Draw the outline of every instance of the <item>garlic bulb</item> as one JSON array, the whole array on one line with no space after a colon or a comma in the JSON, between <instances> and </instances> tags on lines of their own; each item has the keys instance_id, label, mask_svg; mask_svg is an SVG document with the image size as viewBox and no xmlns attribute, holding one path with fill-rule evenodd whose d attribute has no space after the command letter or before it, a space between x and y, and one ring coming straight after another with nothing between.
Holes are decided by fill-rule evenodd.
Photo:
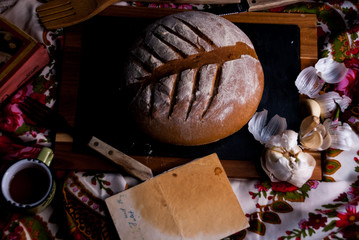
<instances>
[{"instance_id":1,"label":"garlic bulb","mask_svg":"<svg viewBox=\"0 0 359 240\"><path fill-rule=\"evenodd\" d=\"M315 64L315 68L317 71L317 75L323 79L326 82L330 84L334 84L338 83L343 79L346 74L348 70L345 66L344 63L340 63L336 61L331 58L322 58L318 60L319 61Z\"/></svg>"},{"instance_id":2,"label":"garlic bulb","mask_svg":"<svg viewBox=\"0 0 359 240\"><path fill-rule=\"evenodd\" d=\"M317 75L317 71L314 67L310 66L302 70L297 77L295 81L295 84L299 92L299 93L304 94L310 97L311 98L317 97L324 84L324 81L320 79L321 78Z\"/></svg>"},{"instance_id":3,"label":"garlic bulb","mask_svg":"<svg viewBox=\"0 0 359 240\"><path fill-rule=\"evenodd\" d=\"M350 105L351 101L351 99L345 95L341 96L336 92L332 91L323 94L315 98L315 102L316 100L320 106L321 110L321 116L324 118L329 118L333 116L338 104L342 112Z\"/></svg>"},{"instance_id":4,"label":"garlic bulb","mask_svg":"<svg viewBox=\"0 0 359 240\"><path fill-rule=\"evenodd\" d=\"M266 151L261 160L261 164L263 169L272 181L276 182L281 181L285 181L290 183L298 187L300 187L309 180L313 173L316 163L315 159L309 154L302 151L300 147L297 145L298 133L291 130L287 130L282 133L274 136L267 142L266 147Z\"/></svg>"},{"instance_id":5,"label":"garlic bulb","mask_svg":"<svg viewBox=\"0 0 359 240\"><path fill-rule=\"evenodd\" d=\"M331 136L324 125L320 123L320 121L319 117L311 115L303 119L301 124L300 127L299 138L300 136L300 142L303 147L312 150L316 150L320 151L328 149L331 145L332 144L332 140Z\"/></svg>"},{"instance_id":6,"label":"garlic bulb","mask_svg":"<svg viewBox=\"0 0 359 240\"><path fill-rule=\"evenodd\" d=\"M276 135L282 132L287 128L287 124L286 119L281 117L277 115L271 118L271 119L266 126L268 112L265 108L263 111L255 113L251 119L248 123L248 129L250 133L254 136L254 138L262 144L264 144L274 135Z\"/></svg>"},{"instance_id":7,"label":"garlic bulb","mask_svg":"<svg viewBox=\"0 0 359 240\"><path fill-rule=\"evenodd\" d=\"M350 125L346 123L342 123L339 121L333 121L330 119L326 119L323 124L328 131L331 136L332 140L332 142L330 146L332 148L348 151L352 149L358 141L358 137L357 135L350 126Z\"/></svg>"}]
</instances>

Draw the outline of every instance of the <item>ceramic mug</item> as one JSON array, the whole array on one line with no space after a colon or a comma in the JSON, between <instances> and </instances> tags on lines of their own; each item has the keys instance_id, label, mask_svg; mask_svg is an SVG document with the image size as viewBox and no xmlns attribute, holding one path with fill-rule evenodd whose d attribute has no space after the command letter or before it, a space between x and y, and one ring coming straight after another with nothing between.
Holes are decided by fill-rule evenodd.
<instances>
[{"instance_id":1,"label":"ceramic mug","mask_svg":"<svg viewBox=\"0 0 359 240\"><path fill-rule=\"evenodd\" d=\"M53 158L53 151L49 148L43 147L40 152L37 159L23 159L16 162L7 169L2 178L1 185L2 194L6 201L13 207L18 210L23 210L32 213L38 213L44 210L54 198L56 187L55 180L50 170L49 166Z\"/></svg>"}]
</instances>

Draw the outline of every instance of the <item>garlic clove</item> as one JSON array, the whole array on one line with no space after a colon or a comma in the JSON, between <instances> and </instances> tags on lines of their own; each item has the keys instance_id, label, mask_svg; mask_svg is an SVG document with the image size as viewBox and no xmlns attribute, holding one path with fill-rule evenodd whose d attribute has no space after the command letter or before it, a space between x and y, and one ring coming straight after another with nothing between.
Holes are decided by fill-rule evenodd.
<instances>
[{"instance_id":1,"label":"garlic clove","mask_svg":"<svg viewBox=\"0 0 359 240\"><path fill-rule=\"evenodd\" d=\"M315 130L319 132L321 135L321 136L325 137L328 133L327 130L323 124L318 124Z\"/></svg>"},{"instance_id":2,"label":"garlic clove","mask_svg":"<svg viewBox=\"0 0 359 240\"><path fill-rule=\"evenodd\" d=\"M289 180L292 176L291 168L289 165L289 161L283 155L268 149L265 154L265 158L261 160L262 167L271 180L272 181L285 181Z\"/></svg>"},{"instance_id":3,"label":"garlic clove","mask_svg":"<svg viewBox=\"0 0 359 240\"><path fill-rule=\"evenodd\" d=\"M321 146L317 149L316 150L322 151L328 149L330 146L332 142L332 138L327 129L323 124L319 124L316 129L321 135L323 139L323 142Z\"/></svg>"},{"instance_id":4,"label":"garlic clove","mask_svg":"<svg viewBox=\"0 0 359 240\"><path fill-rule=\"evenodd\" d=\"M297 151L296 146L297 148L298 137L298 133L292 130L286 130L279 134L272 136L265 146L268 148L272 148L274 147L283 149L284 147L285 151Z\"/></svg>"},{"instance_id":5,"label":"garlic clove","mask_svg":"<svg viewBox=\"0 0 359 240\"><path fill-rule=\"evenodd\" d=\"M299 93L304 94L310 97L311 98L317 97L324 84L324 81L320 79L321 78L317 75L317 71L314 67L310 66L301 71L297 77L295 81L295 84L299 92Z\"/></svg>"},{"instance_id":6,"label":"garlic clove","mask_svg":"<svg viewBox=\"0 0 359 240\"><path fill-rule=\"evenodd\" d=\"M306 135L312 131L320 124L320 120L319 117L313 116L309 116L305 118L304 118L301 123L300 128L300 137L302 137Z\"/></svg>"},{"instance_id":7,"label":"garlic clove","mask_svg":"<svg viewBox=\"0 0 359 240\"><path fill-rule=\"evenodd\" d=\"M289 150L289 153L294 156L298 155L298 152L299 154L302 150L302 148L297 145L296 146Z\"/></svg>"},{"instance_id":8,"label":"garlic clove","mask_svg":"<svg viewBox=\"0 0 359 240\"><path fill-rule=\"evenodd\" d=\"M344 63L340 63L336 61L331 58L322 58L318 60L319 61L315 64L315 68L317 71L317 75L323 79L326 82L330 84L335 84L340 82L344 77L347 74L348 70L345 65Z\"/></svg>"},{"instance_id":9,"label":"garlic clove","mask_svg":"<svg viewBox=\"0 0 359 240\"><path fill-rule=\"evenodd\" d=\"M321 151L327 149L331 146L332 142L332 138L328 131L327 127L320 123L320 121L318 117L314 116L309 116L304 119L303 120L300 127L300 142L302 146L303 147L308 149Z\"/></svg>"},{"instance_id":10,"label":"garlic clove","mask_svg":"<svg viewBox=\"0 0 359 240\"><path fill-rule=\"evenodd\" d=\"M320 117L321 110L320 106L318 102L312 99L306 99L301 102L301 103L304 108L307 115L312 115L318 117Z\"/></svg>"},{"instance_id":11,"label":"garlic clove","mask_svg":"<svg viewBox=\"0 0 359 240\"><path fill-rule=\"evenodd\" d=\"M286 152L282 150L284 149L277 147L273 147L275 148L268 149L268 151L266 152L268 160L275 162L277 162L279 158L283 157L283 154Z\"/></svg>"},{"instance_id":12,"label":"garlic clove","mask_svg":"<svg viewBox=\"0 0 359 240\"><path fill-rule=\"evenodd\" d=\"M298 164L294 165L293 173L291 179L288 180L288 182L299 188L303 186L311 177L313 173L316 163L315 159L309 154L304 152L300 152L297 156L296 163Z\"/></svg>"},{"instance_id":13,"label":"garlic clove","mask_svg":"<svg viewBox=\"0 0 359 240\"><path fill-rule=\"evenodd\" d=\"M319 149L317 150L321 151L326 150L331 147L332 143L332 138L330 134L328 132L323 138L323 142Z\"/></svg>"},{"instance_id":14,"label":"garlic clove","mask_svg":"<svg viewBox=\"0 0 359 240\"><path fill-rule=\"evenodd\" d=\"M300 141L303 147L310 149L317 149L321 147L323 143L323 138L319 131L313 131L308 134L305 134L307 135L301 137Z\"/></svg>"}]
</instances>

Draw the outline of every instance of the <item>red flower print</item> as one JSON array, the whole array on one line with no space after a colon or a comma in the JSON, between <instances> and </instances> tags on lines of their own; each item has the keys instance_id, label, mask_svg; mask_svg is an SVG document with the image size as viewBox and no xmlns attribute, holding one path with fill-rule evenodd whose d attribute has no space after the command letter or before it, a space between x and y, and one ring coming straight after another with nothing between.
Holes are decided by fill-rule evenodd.
<instances>
[{"instance_id":1,"label":"red flower print","mask_svg":"<svg viewBox=\"0 0 359 240\"><path fill-rule=\"evenodd\" d=\"M115 193L110 189L106 189L107 194L112 195Z\"/></svg>"},{"instance_id":2,"label":"red flower print","mask_svg":"<svg viewBox=\"0 0 359 240\"><path fill-rule=\"evenodd\" d=\"M23 227L21 226L17 226L14 230L15 233L19 234L23 232Z\"/></svg>"},{"instance_id":3,"label":"red flower print","mask_svg":"<svg viewBox=\"0 0 359 240\"><path fill-rule=\"evenodd\" d=\"M355 198L359 196L359 187L351 187L349 192L348 193L350 197L354 199Z\"/></svg>"},{"instance_id":4,"label":"red flower print","mask_svg":"<svg viewBox=\"0 0 359 240\"><path fill-rule=\"evenodd\" d=\"M348 197L346 193L341 193L338 198L334 199L335 202L347 202L348 201Z\"/></svg>"},{"instance_id":5,"label":"red flower print","mask_svg":"<svg viewBox=\"0 0 359 240\"><path fill-rule=\"evenodd\" d=\"M338 212L337 216L340 220L337 221L336 224L337 227L346 227L351 225L358 221L359 221L359 214L356 210L355 206L348 206L346 209L346 213L342 212Z\"/></svg>"},{"instance_id":6,"label":"red flower print","mask_svg":"<svg viewBox=\"0 0 359 240\"><path fill-rule=\"evenodd\" d=\"M25 97L25 96L29 95L32 91L32 86L30 87L31 84L30 84L23 87L16 92L16 94L11 97L9 104L18 104L18 103L23 101Z\"/></svg>"},{"instance_id":7,"label":"red flower print","mask_svg":"<svg viewBox=\"0 0 359 240\"><path fill-rule=\"evenodd\" d=\"M0 136L0 154L2 154L2 155L15 152L23 148L23 146L18 144L14 144L8 137L3 135L4 136Z\"/></svg>"},{"instance_id":8,"label":"red flower print","mask_svg":"<svg viewBox=\"0 0 359 240\"><path fill-rule=\"evenodd\" d=\"M21 120L22 120L21 116L21 112L16 108L12 105L8 104L3 110L3 115L0 120L0 128L5 131L10 132L15 132L18 127L22 125Z\"/></svg>"},{"instance_id":9,"label":"red flower print","mask_svg":"<svg viewBox=\"0 0 359 240\"><path fill-rule=\"evenodd\" d=\"M285 182L273 182L271 183L272 189L273 191L282 192L292 192L298 190L298 187L295 186L289 183Z\"/></svg>"},{"instance_id":10,"label":"red flower print","mask_svg":"<svg viewBox=\"0 0 359 240\"><path fill-rule=\"evenodd\" d=\"M252 192L250 190L249 195L253 196L252 197L252 199L255 199L256 197L256 195Z\"/></svg>"},{"instance_id":11,"label":"red flower print","mask_svg":"<svg viewBox=\"0 0 359 240\"><path fill-rule=\"evenodd\" d=\"M41 149L42 148L30 147L26 147L18 145L12 144L10 144L6 145L10 148L4 150L6 151L3 151L2 147L1 145L0 153L3 152L4 152L4 154L3 159L6 160L18 160L26 158L36 158Z\"/></svg>"},{"instance_id":12,"label":"red flower print","mask_svg":"<svg viewBox=\"0 0 359 240\"><path fill-rule=\"evenodd\" d=\"M359 59L357 58L352 58L350 59L346 59L345 58L344 63L347 68L358 68L359 66Z\"/></svg>"},{"instance_id":13,"label":"red flower print","mask_svg":"<svg viewBox=\"0 0 359 240\"><path fill-rule=\"evenodd\" d=\"M308 229L309 227L309 222L306 220L304 219L300 221L299 224L298 224L301 229Z\"/></svg>"},{"instance_id":14,"label":"red flower print","mask_svg":"<svg viewBox=\"0 0 359 240\"><path fill-rule=\"evenodd\" d=\"M326 215L332 214L333 212L333 210L322 210L318 209L318 212L322 213Z\"/></svg>"},{"instance_id":15,"label":"red flower print","mask_svg":"<svg viewBox=\"0 0 359 240\"><path fill-rule=\"evenodd\" d=\"M16 233L13 232L11 233L7 236L7 239L12 240L21 240L21 235L20 235Z\"/></svg>"},{"instance_id":16,"label":"red flower print","mask_svg":"<svg viewBox=\"0 0 359 240\"><path fill-rule=\"evenodd\" d=\"M149 7L158 8L171 8L176 9L174 8L179 8L176 4L170 3L161 3L159 4L153 3L149 5Z\"/></svg>"},{"instance_id":17,"label":"red flower print","mask_svg":"<svg viewBox=\"0 0 359 240\"><path fill-rule=\"evenodd\" d=\"M27 147L20 149L20 151L16 152L15 155L18 159L31 158L36 158L38 155L41 149L42 148L30 147Z\"/></svg>"},{"instance_id":18,"label":"red flower print","mask_svg":"<svg viewBox=\"0 0 359 240\"><path fill-rule=\"evenodd\" d=\"M270 12L283 12L283 11L285 8L285 6L281 7L272 8L271 7Z\"/></svg>"},{"instance_id":19,"label":"red flower print","mask_svg":"<svg viewBox=\"0 0 359 240\"><path fill-rule=\"evenodd\" d=\"M309 215L309 219L308 222L309 226L314 228L315 229L319 229L321 227L325 227L326 221L327 223L327 217L323 217L322 215L318 214L314 214L310 213Z\"/></svg>"},{"instance_id":20,"label":"red flower print","mask_svg":"<svg viewBox=\"0 0 359 240\"><path fill-rule=\"evenodd\" d=\"M268 190L264 185L263 186L261 182L257 182L259 183L255 184L255 188L256 188L260 191L268 191Z\"/></svg>"},{"instance_id":21,"label":"red flower print","mask_svg":"<svg viewBox=\"0 0 359 240\"><path fill-rule=\"evenodd\" d=\"M358 54L359 52L359 48L354 48L350 50L350 53L354 55Z\"/></svg>"},{"instance_id":22,"label":"red flower print","mask_svg":"<svg viewBox=\"0 0 359 240\"><path fill-rule=\"evenodd\" d=\"M310 189L316 189L318 187L319 183L318 181L309 181L308 180L307 185L310 186Z\"/></svg>"},{"instance_id":23,"label":"red flower print","mask_svg":"<svg viewBox=\"0 0 359 240\"><path fill-rule=\"evenodd\" d=\"M349 69L345 77L337 84L336 85L335 89L339 94L344 95L345 95L351 98L353 102L356 102L358 100L359 88L359 71L355 69Z\"/></svg>"},{"instance_id":24,"label":"red flower print","mask_svg":"<svg viewBox=\"0 0 359 240\"><path fill-rule=\"evenodd\" d=\"M39 101L41 103L45 104L46 100L46 96L44 94L34 93L30 95L30 97L35 100Z\"/></svg>"},{"instance_id":25,"label":"red flower print","mask_svg":"<svg viewBox=\"0 0 359 240\"><path fill-rule=\"evenodd\" d=\"M350 29L349 29L348 33L353 34L351 33L355 33L359 31L359 25L356 25L356 26Z\"/></svg>"},{"instance_id":26,"label":"red flower print","mask_svg":"<svg viewBox=\"0 0 359 240\"><path fill-rule=\"evenodd\" d=\"M359 226L357 225L350 225L352 226L345 227L345 228L341 230L341 232L343 235L344 239L358 239L359 233Z\"/></svg>"}]
</instances>

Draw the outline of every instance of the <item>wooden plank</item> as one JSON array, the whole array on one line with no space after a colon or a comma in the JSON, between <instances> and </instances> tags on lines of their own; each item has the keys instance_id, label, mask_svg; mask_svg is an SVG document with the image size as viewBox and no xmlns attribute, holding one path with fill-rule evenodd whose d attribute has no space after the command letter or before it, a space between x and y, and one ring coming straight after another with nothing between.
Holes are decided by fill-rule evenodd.
<instances>
[{"instance_id":1,"label":"wooden plank","mask_svg":"<svg viewBox=\"0 0 359 240\"><path fill-rule=\"evenodd\" d=\"M58 108L59 112L68 120L71 125L74 125L75 119L77 93L80 75L81 45L81 34L82 28L80 24L65 29L64 52L62 68L62 78L60 84ZM300 29L301 41L301 66L302 68L316 64L317 58L316 15L299 14L264 13L247 12L238 14L223 16L232 22L297 25ZM123 170L104 157L89 149L88 153L77 153L72 151L72 138L60 132L56 134L54 150L55 154L54 168L60 170L76 170L97 171L120 172ZM112 16L150 18L157 18L182 11L177 9L153 9L134 7L111 6L100 14L104 16ZM260 166L256 166L254 162L220 159L228 176L232 178L257 178L263 176ZM138 161L151 168L155 175L174 167L188 162L194 159L142 156L130 156ZM317 164L311 179L316 180L322 180L322 172L321 168L322 156L320 152L310 153L315 157Z\"/></svg>"},{"instance_id":2,"label":"wooden plank","mask_svg":"<svg viewBox=\"0 0 359 240\"><path fill-rule=\"evenodd\" d=\"M106 158L95 153L83 154L77 153L72 151L72 146L70 142L56 142L55 149L55 155L54 168L60 170L66 170L70 169L74 170L95 171L118 172L125 173L125 171L115 164ZM261 167L256 165L251 161L221 160L221 162L229 178L260 178L265 175L262 171ZM156 157L132 156L133 158L152 169L153 174L156 175L168 170L191 161L194 159L161 157ZM322 162L322 154L319 152L312 152L311 154L316 160L317 164L311 178L313 180L322 180L322 172L321 168Z\"/></svg>"}]
</instances>

